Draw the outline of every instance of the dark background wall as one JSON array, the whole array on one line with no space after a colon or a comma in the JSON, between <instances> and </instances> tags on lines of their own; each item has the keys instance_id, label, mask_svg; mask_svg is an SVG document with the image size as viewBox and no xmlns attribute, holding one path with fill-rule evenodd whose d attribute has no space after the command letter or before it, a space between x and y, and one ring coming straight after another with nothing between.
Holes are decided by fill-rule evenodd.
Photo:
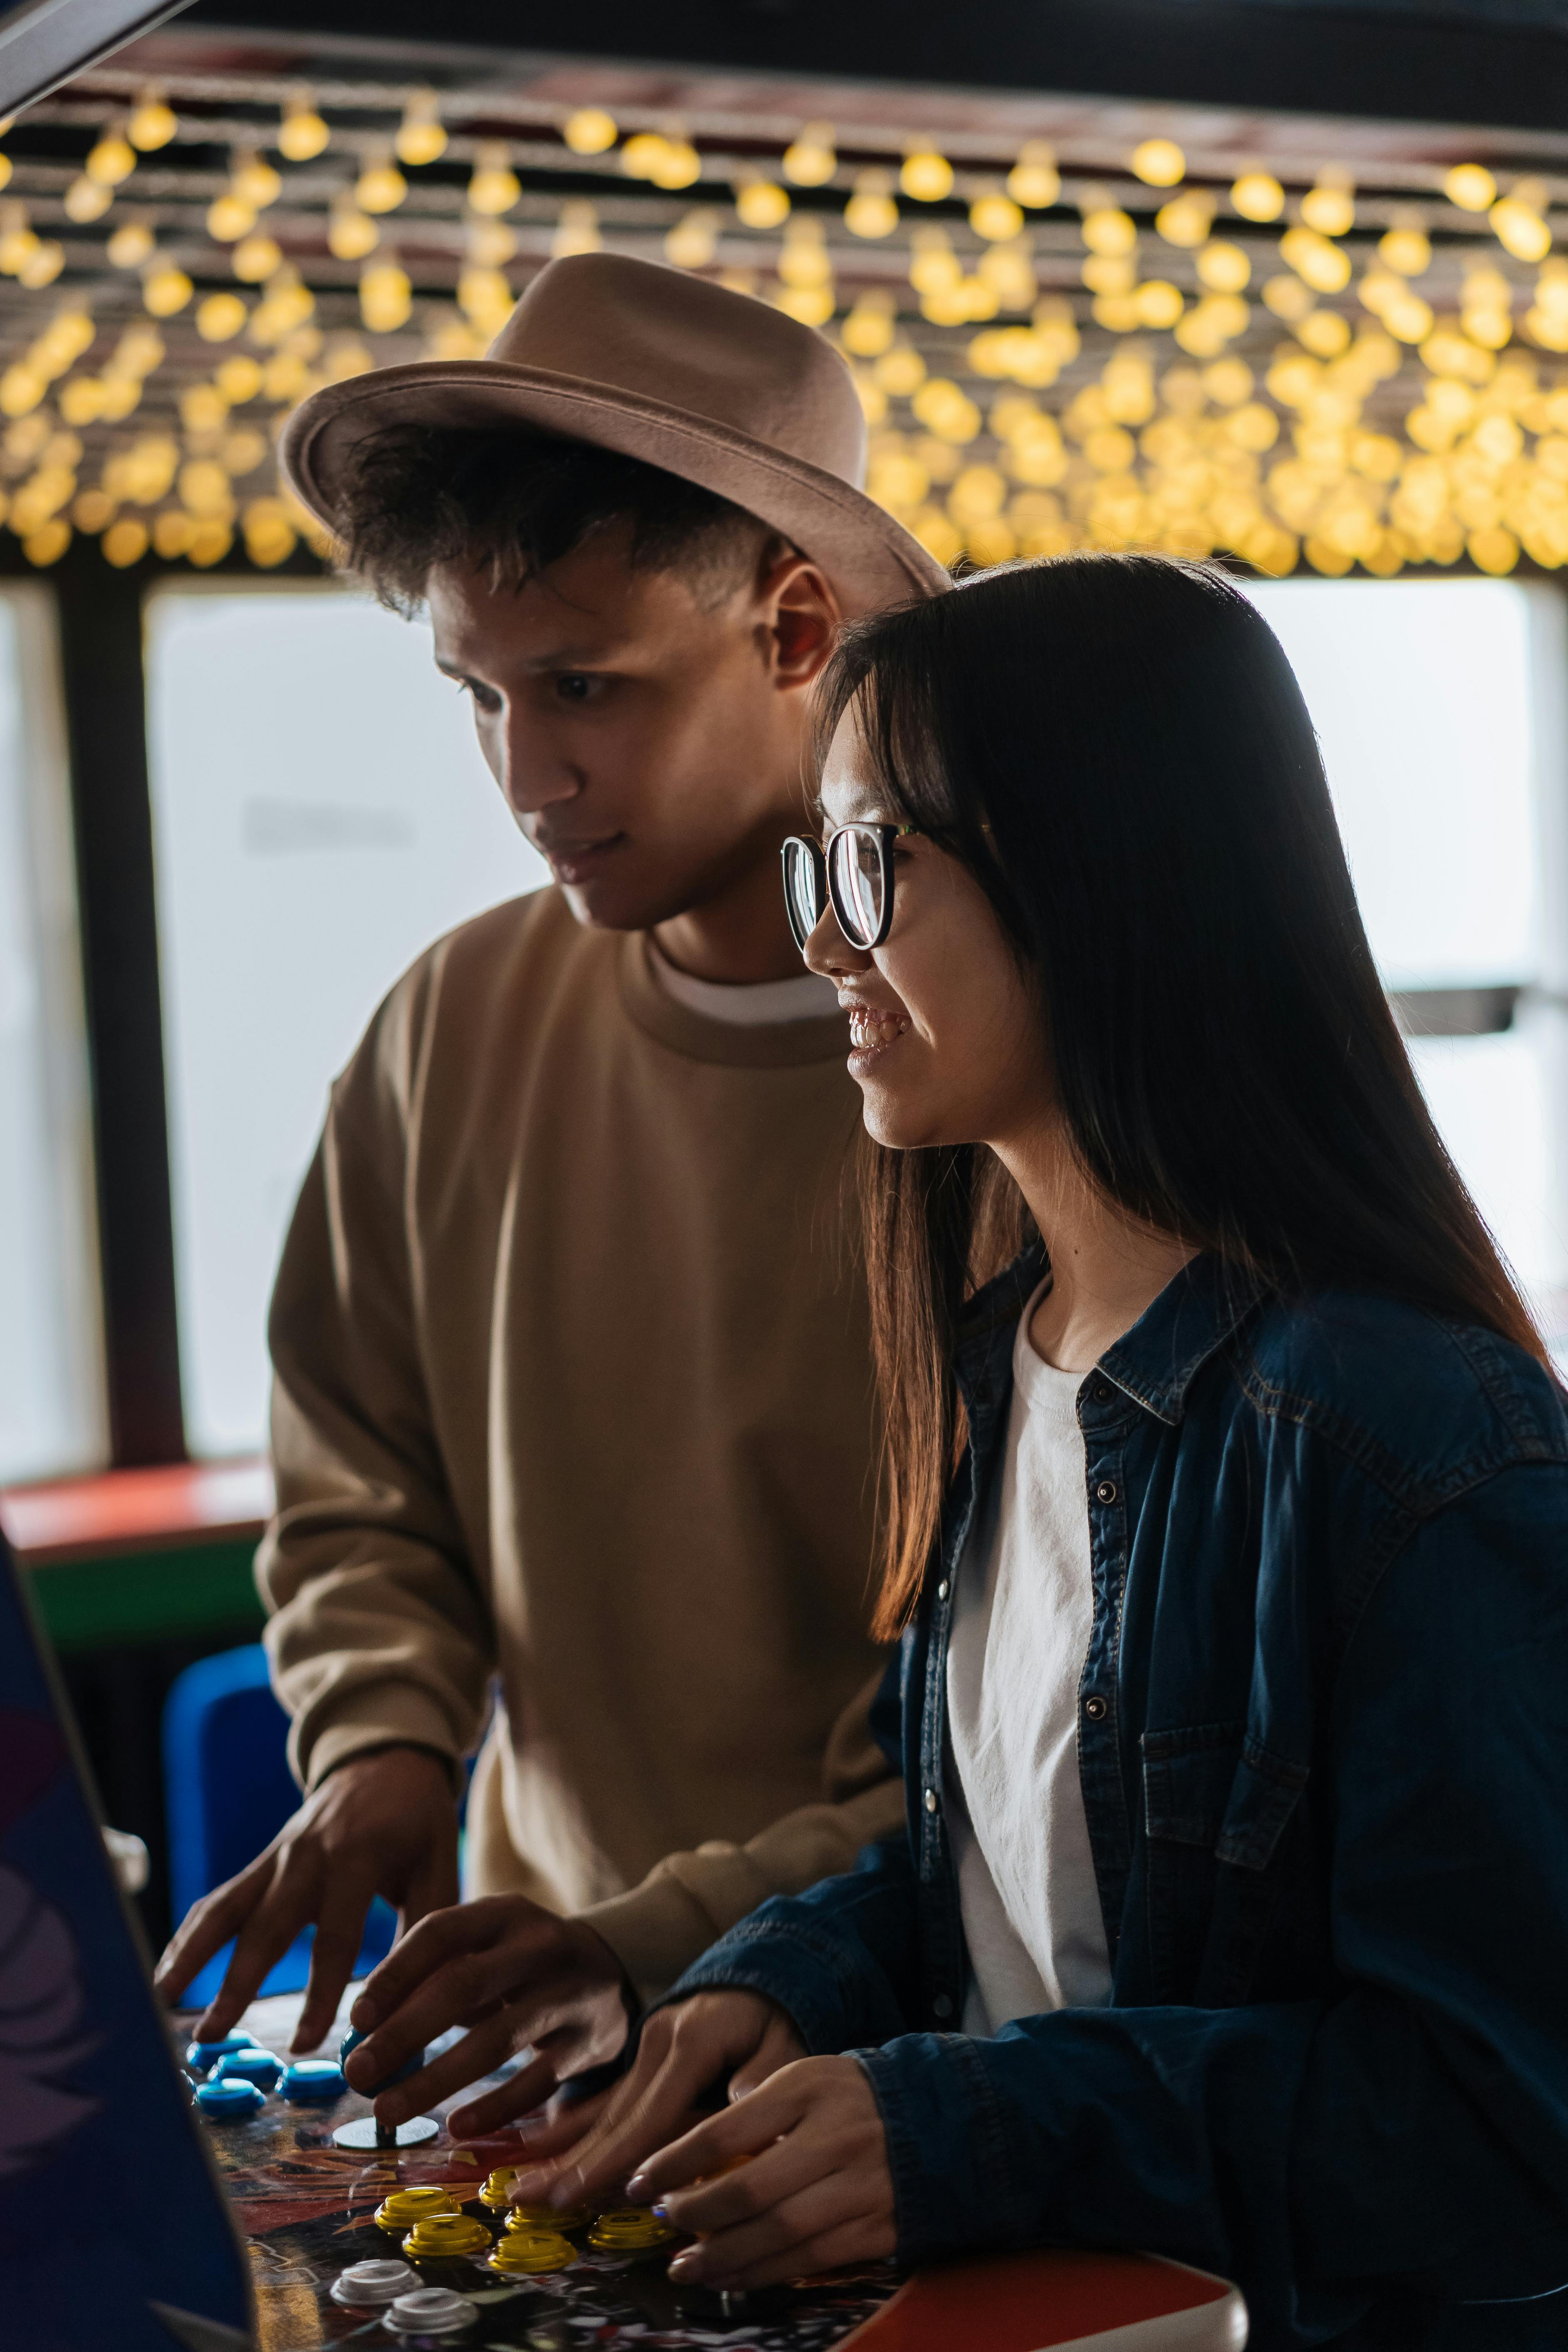
<instances>
[{"instance_id":1,"label":"dark background wall","mask_svg":"<svg viewBox=\"0 0 1568 2352\"><path fill-rule=\"evenodd\" d=\"M672 0L654 14L629 0L582 0L542 38L542 20L501 0L196 0L183 24L297 33L302 37L468 44L500 52L559 47L573 54L837 74L876 79L1017 88L1305 111L1557 130L1568 123L1568 0L972 0L956 7L948 0Z\"/></svg>"}]
</instances>

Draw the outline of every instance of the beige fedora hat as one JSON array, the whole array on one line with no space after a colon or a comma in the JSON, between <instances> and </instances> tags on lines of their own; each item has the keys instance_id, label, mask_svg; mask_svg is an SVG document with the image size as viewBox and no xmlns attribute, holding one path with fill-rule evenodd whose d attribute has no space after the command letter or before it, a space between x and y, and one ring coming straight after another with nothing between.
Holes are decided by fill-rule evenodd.
<instances>
[{"instance_id":1,"label":"beige fedora hat","mask_svg":"<svg viewBox=\"0 0 1568 2352\"><path fill-rule=\"evenodd\" d=\"M294 491L330 529L354 446L392 425L516 426L592 443L647 461L722 496L783 532L829 575L848 615L942 591L952 584L948 572L864 491L867 427L849 369L825 338L763 302L663 265L598 252L561 258L539 272L483 360L416 362L373 372L318 390L295 411L279 443L283 465Z\"/></svg>"}]
</instances>

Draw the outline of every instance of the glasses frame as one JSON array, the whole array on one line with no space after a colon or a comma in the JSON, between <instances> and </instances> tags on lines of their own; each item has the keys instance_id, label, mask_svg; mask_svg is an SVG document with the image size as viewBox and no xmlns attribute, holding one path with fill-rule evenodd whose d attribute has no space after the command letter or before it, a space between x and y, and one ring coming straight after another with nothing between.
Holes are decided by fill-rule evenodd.
<instances>
[{"instance_id":1,"label":"glasses frame","mask_svg":"<svg viewBox=\"0 0 1568 2352\"><path fill-rule=\"evenodd\" d=\"M887 940L892 924L894 908L894 866L891 848L894 841L919 832L914 825L858 821L832 829L822 845L808 836L789 836L783 845L781 854L786 908L792 933L804 955L810 934L801 935L794 893L790 887L791 851L805 851L812 866L818 907L830 906L845 940L860 952L868 953ZM877 859L882 916L874 936L867 940L860 936L860 927L849 920L847 905L836 876L835 845L843 836L850 835L871 837Z\"/></svg>"}]
</instances>

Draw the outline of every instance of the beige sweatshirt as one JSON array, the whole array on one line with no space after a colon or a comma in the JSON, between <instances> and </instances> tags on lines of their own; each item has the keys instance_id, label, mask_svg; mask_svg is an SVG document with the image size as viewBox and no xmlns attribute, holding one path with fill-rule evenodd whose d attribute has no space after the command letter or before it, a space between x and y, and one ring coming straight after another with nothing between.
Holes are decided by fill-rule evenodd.
<instances>
[{"instance_id":1,"label":"beige sweatshirt","mask_svg":"<svg viewBox=\"0 0 1568 2352\"><path fill-rule=\"evenodd\" d=\"M580 929L553 889L493 909L439 942L395 986L337 1086L285 1249L271 1314L278 1514L258 1558L275 1684L294 1718L290 1759L309 1787L349 1756L387 1741L416 1741L454 1759L473 1747L497 1694L469 1802L469 1878L476 1893L511 1887L593 1919L649 1995L759 1901L847 1866L862 1843L899 1827L902 1796L865 1729L880 1657L868 1638L872 1412L864 1295L846 1227L847 1159L859 1112L840 1017L737 1028L673 1003L649 972L647 940Z\"/></svg>"}]
</instances>

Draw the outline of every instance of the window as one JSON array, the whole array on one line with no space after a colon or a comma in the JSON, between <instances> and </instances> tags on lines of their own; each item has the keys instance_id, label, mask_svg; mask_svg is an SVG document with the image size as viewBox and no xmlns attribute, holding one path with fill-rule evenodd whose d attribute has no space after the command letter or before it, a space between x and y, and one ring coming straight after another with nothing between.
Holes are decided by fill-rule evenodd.
<instances>
[{"instance_id":1,"label":"window","mask_svg":"<svg viewBox=\"0 0 1568 2352\"><path fill-rule=\"evenodd\" d=\"M184 1401L190 1451L208 1458L256 1448L266 1439L266 1307L287 1220L323 1118L328 1089L387 987L427 944L475 912L540 885L548 872L515 826L478 750L466 701L433 667L426 625L404 623L363 594L330 583L211 582L162 585L146 608L149 721Z\"/></svg>"},{"instance_id":2,"label":"window","mask_svg":"<svg viewBox=\"0 0 1568 2352\"><path fill-rule=\"evenodd\" d=\"M1289 654L1315 722L1372 948L1407 1029L1413 1060L1449 1150L1555 1341L1568 1337L1568 1003L1562 992L1568 949L1568 788L1562 705L1568 680L1568 609L1555 589L1471 578L1384 583L1289 581L1248 588Z\"/></svg>"},{"instance_id":3,"label":"window","mask_svg":"<svg viewBox=\"0 0 1568 2352\"><path fill-rule=\"evenodd\" d=\"M18 583L0 590L0 1481L98 1466L106 1449L89 1087L58 657L48 592Z\"/></svg>"}]
</instances>

